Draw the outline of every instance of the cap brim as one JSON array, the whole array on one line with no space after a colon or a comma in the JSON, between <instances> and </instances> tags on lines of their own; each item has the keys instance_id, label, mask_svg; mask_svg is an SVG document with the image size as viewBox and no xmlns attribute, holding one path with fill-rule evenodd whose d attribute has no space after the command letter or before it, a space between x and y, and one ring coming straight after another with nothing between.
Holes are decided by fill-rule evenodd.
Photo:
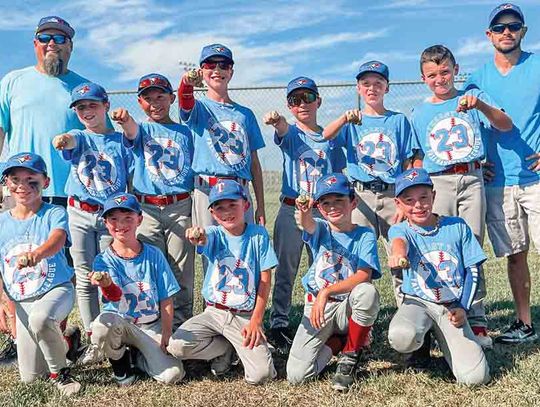
<instances>
[{"instance_id":1,"label":"cap brim","mask_svg":"<svg viewBox=\"0 0 540 407\"><path fill-rule=\"evenodd\" d=\"M503 14L513 14L520 19L521 22L524 23L524 17L518 12L514 10L510 9L505 9L507 10L502 10L500 11L490 20L489 27L491 27L496 19Z\"/></svg>"},{"instance_id":2,"label":"cap brim","mask_svg":"<svg viewBox=\"0 0 540 407\"><path fill-rule=\"evenodd\" d=\"M225 200L235 200L242 199L247 200L247 196L240 194L231 195L233 194L223 197L218 198L220 199L216 199L213 201L209 202L208 208L212 207L214 204L220 201Z\"/></svg>"},{"instance_id":3,"label":"cap brim","mask_svg":"<svg viewBox=\"0 0 540 407\"><path fill-rule=\"evenodd\" d=\"M407 186L399 190L396 190L395 193L395 197L397 197L407 189L416 186L422 186L420 185L431 187L433 188L433 183L425 182L421 183L417 183L410 185Z\"/></svg>"},{"instance_id":4,"label":"cap brim","mask_svg":"<svg viewBox=\"0 0 540 407\"><path fill-rule=\"evenodd\" d=\"M50 22L52 23L46 23L38 27L36 31L36 34L48 29L52 29L60 31L64 33L71 39L75 36L75 32L72 28L56 23Z\"/></svg>"},{"instance_id":5,"label":"cap brim","mask_svg":"<svg viewBox=\"0 0 540 407\"><path fill-rule=\"evenodd\" d=\"M310 91L316 94L317 95L319 95L318 91L313 90L312 88L304 86L298 86L294 88L293 88L287 92L287 96L288 96L293 92L296 90L301 89L305 89Z\"/></svg>"},{"instance_id":6,"label":"cap brim","mask_svg":"<svg viewBox=\"0 0 540 407\"><path fill-rule=\"evenodd\" d=\"M234 60L222 54L217 53L204 57L206 58L200 61L200 66L205 62L212 58L217 57L219 57L229 61L233 64L234 64Z\"/></svg>"},{"instance_id":7,"label":"cap brim","mask_svg":"<svg viewBox=\"0 0 540 407\"><path fill-rule=\"evenodd\" d=\"M362 76L366 74L371 73L377 74L387 81L389 81L389 79L383 74L377 71L371 70L366 70L361 72L356 75L356 80L359 80Z\"/></svg>"},{"instance_id":8,"label":"cap brim","mask_svg":"<svg viewBox=\"0 0 540 407\"><path fill-rule=\"evenodd\" d=\"M15 168L23 168L28 169L36 173L45 174L46 174L46 172L37 170L33 167L32 166L27 164L21 163L22 164L11 165L7 164L2 170L2 177L3 177L11 170Z\"/></svg>"},{"instance_id":9,"label":"cap brim","mask_svg":"<svg viewBox=\"0 0 540 407\"><path fill-rule=\"evenodd\" d=\"M138 96L139 96L145 91L152 88L157 88L162 90L168 93L173 93L173 90L160 85L151 85L144 88L138 90Z\"/></svg>"},{"instance_id":10,"label":"cap brim","mask_svg":"<svg viewBox=\"0 0 540 407\"><path fill-rule=\"evenodd\" d=\"M72 102L69 107L71 108L77 103L84 100L89 100L103 102L103 103L108 102L108 98L107 100L104 100L101 98L93 96L88 96L90 97L82 97Z\"/></svg>"}]
</instances>

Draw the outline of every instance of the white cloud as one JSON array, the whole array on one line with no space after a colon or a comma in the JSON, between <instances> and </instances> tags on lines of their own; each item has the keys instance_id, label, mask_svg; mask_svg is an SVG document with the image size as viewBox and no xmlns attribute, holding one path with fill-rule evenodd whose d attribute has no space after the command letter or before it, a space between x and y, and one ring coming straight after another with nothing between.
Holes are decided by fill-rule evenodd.
<instances>
[{"instance_id":1,"label":"white cloud","mask_svg":"<svg viewBox=\"0 0 540 407\"><path fill-rule=\"evenodd\" d=\"M479 55L492 53L493 49L492 44L484 38L468 38L464 40L454 53L456 57L466 57Z\"/></svg>"}]
</instances>

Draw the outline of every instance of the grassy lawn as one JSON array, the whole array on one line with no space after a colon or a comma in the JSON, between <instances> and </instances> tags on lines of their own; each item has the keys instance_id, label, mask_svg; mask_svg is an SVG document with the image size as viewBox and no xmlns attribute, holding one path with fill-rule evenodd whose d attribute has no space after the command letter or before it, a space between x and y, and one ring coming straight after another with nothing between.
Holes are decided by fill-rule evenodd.
<instances>
[{"instance_id":1,"label":"grassy lawn","mask_svg":"<svg viewBox=\"0 0 540 407\"><path fill-rule=\"evenodd\" d=\"M283 377L284 360L275 360L280 374L279 379L262 386L250 386L244 382L241 368L236 368L224 382L211 379L208 363L199 362L187 365L190 376L184 383L174 386L164 386L150 380L141 381L129 388L119 388L111 381L109 364L75 368L74 373L83 385L83 392L72 399L62 398L50 384L43 382L27 385L19 383L17 370L0 370L0 406L28 406L37 405L60 406L200 406L211 407L260 405L269 406L362 406L460 406L535 406L540 405L540 362L539 343L516 347L503 347L499 345L487 353L493 379L489 385L472 388L455 384L443 358L435 351L434 369L426 373L418 373L403 369L401 357L389 347L387 340L388 325L395 309L389 272L385 267L384 277L376 283L381 295L382 307L374 331L374 340L369 351L364 354L357 382L347 394L332 392L328 373L317 381L300 386L290 386ZM491 335L496 335L513 320L513 306L507 281L505 260L495 259L488 246L489 258L485 268L488 291L486 302ZM302 312L303 293L298 278L294 293L293 323L297 324ZM530 255L530 261L533 284L540 280L540 256ZM538 292L533 292L533 319L538 321L540 317ZM272 220L278 205L267 205L268 217ZM201 305L199 277L196 305L199 313ZM80 323L75 312L71 322ZM300 272L306 270L305 258Z\"/></svg>"}]
</instances>

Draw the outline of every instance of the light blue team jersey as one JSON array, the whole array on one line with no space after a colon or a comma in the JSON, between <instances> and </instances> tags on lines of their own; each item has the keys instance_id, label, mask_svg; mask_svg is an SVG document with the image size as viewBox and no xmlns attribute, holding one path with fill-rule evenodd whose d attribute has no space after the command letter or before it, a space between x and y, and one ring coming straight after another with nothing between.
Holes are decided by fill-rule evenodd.
<instances>
[{"instance_id":1,"label":"light blue team jersey","mask_svg":"<svg viewBox=\"0 0 540 407\"><path fill-rule=\"evenodd\" d=\"M502 75L496 67L492 59L482 67L471 75L465 87L473 85L490 94L496 103L512 118L514 125L513 131L502 133L495 130L486 142L487 159L494 164L493 170L495 175L492 181L487 186L521 185L540 181L540 173L529 170L528 166L534 161L526 161L525 158L540 151L540 59L538 55L526 52L522 52L518 63L506 75Z\"/></svg>"},{"instance_id":2,"label":"light blue team jersey","mask_svg":"<svg viewBox=\"0 0 540 407\"><path fill-rule=\"evenodd\" d=\"M126 192L133 160L131 153L123 143L123 134L116 132L103 135L94 133L84 130L73 130L68 133L75 137L76 147L71 150L62 150L58 153L71 164L71 172L65 188L66 195L73 196L82 201L103 205L107 198L119 192Z\"/></svg>"},{"instance_id":3,"label":"light blue team jersey","mask_svg":"<svg viewBox=\"0 0 540 407\"><path fill-rule=\"evenodd\" d=\"M319 178L330 173L341 172L345 166L345 159L343 151L344 143L343 137L339 135L334 140L328 141L323 138L322 131L317 133L304 131L295 124L289 126L288 132L281 138L274 134L274 141L281 149L283 156L282 187L281 192L284 196L295 198L302 194L312 196L315 192L315 185Z\"/></svg>"},{"instance_id":4,"label":"light blue team jersey","mask_svg":"<svg viewBox=\"0 0 540 407\"><path fill-rule=\"evenodd\" d=\"M221 226L211 226L206 228L207 242L205 246L199 247L198 251L208 259L208 264L203 285L202 293L206 301L215 304L220 304L227 307L250 312L254 308L261 274L264 270L268 270L275 267L278 263L276 255L271 245L269 235L262 225L248 224L243 234L239 236L234 236L225 231Z\"/></svg>"},{"instance_id":5,"label":"light blue team jersey","mask_svg":"<svg viewBox=\"0 0 540 407\"><path fill-rule=\"evenodd\" d=\"M169 195L193 191L193 172L191 168L193 155L193 140L191 132L186 126L179 124L163 124L151 122L144 122L139 125L139 131L137 137L132 142L124 137L124 142L128 147L132 147L134 162L134 170L133 185L136 192L145 195Z\"/></svg>"},{"instance_id":6,"label":"light blue team jersey","mask_svg":"<svg viewBox=\"0 0 540 407\"><path fill-rule=\"evenodd\" d=\"M414 137L413 142L413 149L422 151L424 155L423 166L429 174L440 172L457 163L467 163L476 161L484 158L484 138L489 138L492 132L490 123L484 115L475 108L466 112L456 112L460 98L466 94L471 94L490 105L496 107L494 103L487 94L477 89L466 91L458 91L457 97L438 103L426 102L414 108L411 119Z\"/></svg>"},{"instance_id":7,"label":"light blue team jersey","mask_svg":"<svg viewBox=\"0 0 540 407\"><path fill-rule=\"evenodd\" d=\"M408 242L408 257L411 268L403 269L403 283L400 289L403 293L436 303L457 303L466 310L470 308L478 285L479 275L477 271L471 272L470 267L481 264L486 260L486 256L470 228L462 218L441 216L439 220L439 230L433 235L425 236L417 231L423 229L417 225L412 227L405 221L392 226L389 231L389 239L401 238Z\"/></svg>"},{"instance_id":8,"label":"light blue team jersey","mask_svg":"<svg viewBox=\"0 0 540 407\"><path fill-rule=\"evenodd\" d=\"M348 124L342 128L340 133L344 137L347 148L347 175L353 181L369 182L379 179L387 183L394 184L396 176L403 172L403 162L413 156L411 141L411 126L405 115L397 112L389 111L380 116L362 115L362 125Z\"/></svg>"},{"instance_id":9,"label":"light blue team jersey","mask_svg":"<svg viewBox=\"0 0 540 407\"><path fill-rule=\"evenodd\" d=\"M70 107L72 89L88 80L71 71L58 77L52 77L39 72L34 66L10 72L0 82L0 125L6 133L10 154L26 151L37 153L43 158L47 166L48 174L51 179L49 187L43 191L43 196L65 196L64 189L69 171L69 166L57 153L52 145L52 140L56 135L64 133L72 129L83 128L74 111Z\"/></svg>"},{"instance_id":10,"label":"light blue team jersey","mask_svg":"<svg viewBox=\"0 0 540 407\"><path fill-rule=\"evenodd\" d=\"M248 180L252 180L251 167L251 153L266 146L265 145L259 126L253 113L250 109L236 103L219 103L204 97L196 101L194 108L189 112L180 109L181 118L193 132L195 149L193 163L193 169L195 173L204 175L233 176Z\"/></svg>"},{"instance_id":11,"label":"light blue team jersey","mask_svg":"<svg viewBox=\"0 0 540 407\"><path fill-rule=\"evenodd\" d=\"M12 217L8 210L0 214L0 240L0 250L1 260L0 265L3 283L9 296L16 301L20 301L38 297L46 293L55 287L70 281L73 275L73 269L69 267L63 249L52 256L44 259L34 267L17 268L17 256L23 253L33 251L46 242L54 229L60 229L66 233L66 247L71 246L68 225L67 213L64 208L44 202L38 212L29 219L19 220Z\"/></svg>"},{"instance_id":12,"label":"light blue team jersey","mask_svg":"<svg viewBox=\"0 0 540 407\"><path fill-rule=\"evenodd\" d=\"M110 246L102 253L98 254L94 260L93 271L105 272L109 273L114 283L122 289L122 296L119 301L109 301L103 298L103 310L118 313L123 317L140 324L153 322L160 317L160 302L179 292L180 288L168 263L162 252L156 247L146 243L142 243L142 249L137 257L130 259L124 259L118 256Z\"/></svg>"},{"instance_id":13,"label":"light blue team jersey","mask_svg":"<svg viewBox=\"0 0 540 407\"><path fill-rule=\"evenodd\" d=\"M356 226L351 232L336 232L331 230L327 221L314 218L316 226L313 235L303 231L303 239L308 245L313 255L314 261L302 279L302 283L306 292L317 295L320 290L344 280L356 273L358 269L372 269L371 279L377 279L381 277L380 266L377 251L377 242L374 233L368 227ZM346 299L349 293L331 296L338 301Z\"/></svg>"}]
</instances>

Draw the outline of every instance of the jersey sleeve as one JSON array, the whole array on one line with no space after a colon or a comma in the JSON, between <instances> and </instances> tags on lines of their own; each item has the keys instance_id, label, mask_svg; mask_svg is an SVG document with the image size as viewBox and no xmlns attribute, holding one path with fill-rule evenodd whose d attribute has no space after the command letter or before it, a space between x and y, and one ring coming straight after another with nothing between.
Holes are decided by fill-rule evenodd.
<instances>
[{"instance_id":1,"label":"jersey sleeve","mask_svg":"<svg viewBox=\"0 0 540 407\"><path fill-rule=\"evenodd\" d=\"M92 268L93 273L94 272L106 272L110 274L112 279L114 273L111 273L111 269L112 269L111 265L107 262L105 258L104 253L101 253L95 256L93 263Z\"/></svg>"},{"instance_id":2,"label":"jersey sleeve","mask_svg":"<svg viewBox=\"0 0 540 407\"><path fill-rule=\"evenodd\" d=\"M469 94L474 96L488 105L493 108L497 109L502 110L500 106L498 106L494 100L485 92L477 88L473 88L466 91L465 94ZM488 118L483 113L478 110L478 115L480 120L486 128L493 128Z\"/></svg>"},{"instance_id":3,"label":"jersey sleeve","mask_svg":"<svg viewBox=\"0 0 540 407\"><path fill-rule=\"evenodd\" d=\"M460 223L461 235L462 246L463 266L466 268L473 266L478 266L482 264L487 258L484 252L470 228L462 219Z\"/></svg>"},{"instance_id":4,"label":"jersey sleeve","mask_svg":"<svg viewBox=\"0 0 540 407\"><path fill-rule=\"evenodd\" d=\"M357 245L358 253L359 260L357 269L364 268L368 268L372 270L372 279L377 279L381 277L381 269L378 256L377 247L377 241L374 233L370 230L366 228L361 228L364 229Z\"/></svg>"},{"instance_id":5,"label":"jersey sleeve","mask_svg":"<svg viewBox=\"0 0 540 407\"><path fill-rule=\"evenodd\" d=\"M248 130L249 145L250 151L253 152L265 147L265 143L258 123L253 113L250 109L247 119L248 127L247 132Z\"/></svg>"},{"instance_id":6,"label":"jersey sleeve","mask_svg":"<svg viewBox=\"0 0 540 407\"><path fill-rule=\"evenodd\" d=\"M403 227L402 223L400 223L391 226L388 233L388 238L390 242L391 243L393 239L398 238L400 238L406 241L408 240L407 235Z\"/></svg>"},{"instance_id":7,"label":"jersey sleeve","mask_svg":"<svg viewBox=\"0 0 540 407\"><path fill-rule=\"evenodd\" d=\"M423 153L423 150L421 140L422 135L419 126L415 117L415 110L413 109L411 117L411 148L413 152L418 151Z\"/></svg>"},{"instance_id":8,"label":"jersey sleeve","mask_svg":"<svg viewBox=\"0 0 540 407\"><path fill-rule=\"evenodd\" d=\"M11 120L10 105L11 103L9 93L10 82L9 81L9 75L5 75L0 82L0 126L4 131L5 133L9 133L11 129Z\"/></svg>"},{"instance_id":9,"label":"jersey sleeve","mask_svg":"<svg viewBox=\"0 0 540 407\"><path fill-rule=\"evenodd\" d=\"M184 110L181 108L179 108L179 112L180 118L188 127L192 128L197 121L201 113L201 109L205 109L203 105L199 100L195 99L195 104L193 108L189 111Z\"/></svg>"},{"instance_id":10,"label":"jersey sleeve","mask_svg":"<svg viewBox=\"0 0 540 407\"><path fill-rule=\"evenodd\" d=\"M477 266L472 266L465 269L465 276L464 280L462 293L461 297L459 301L460 305L465 311L469 310L471 306L478 287L479 274Z\"/></svg>"},{"instance_id":11,"label":"jersey sleeve","mask_svg":"<svg viewBox=\"0 0 540 407\"><path fill-rule=\"evenodd\" d=\"M302 235L303 241L307 243L311 249L314 254L317 252L321 244L322 235L326 232L326 224L323 220L314 218L315 225L315 229L312 235L304 230Z\"/></svg>"},{"instance_id":12,"label":"jersey sleeve","mask_svg":"<svg viewBox=\"0 0 540 407\"><path fill-rule=\"evenodd\" d=\"M277 266L278 262L277 257L271 243L270 238L267 231L261 225L260 237L261 235L259 251L260 249L260 270L262 271L271 269Z\"/></svg>"},{"instance_id":13,"label":"jersey sleeve","mask_svg":"<svg viewBox=\"0 0 540 407\"><path fill-rule=\"evenodd\" d=\"M211 263L213 260L217 238L218 231L217 226L210 226L205 228L205 232L207 239L207 243L203 246L197 246L197 253L202 255L206 257Z\"/></svg>"},{"instance_id":14,"label":"jersey sleeve","mask_svg":"<svg viewBox=\"0 0 540 407\"><path fill-rule=\"evenodd\" d=\"M124 147L131 151L138 152L142 151L143 147L143 142L142 144L143 137L143 133L146 133L145 129L143 128L142 124L139 124L137 133L136 137L132 140L128 139L125 135L125 133L122 134L122 143Z\"/></svg>"},{"instance_id":15,"label":"jersey sleeve","mask_svg":"<svg viewBox=\"0 0 540 407\"><path fill-rule=\"evenodd\" d=\"M154 264L155 270L158 272L155 273L157 290L159 301L162 301L170 297L180 291L180 287L165 257L162 252L155 248L156 258L156 263Z\"/></svg>"},{"instance_id":16,"label":"jersey sleeve","mask_svg":"<svg viewBox=\"0 0 540 407\"><path fill-rule=\"evenodd\" d=\"M51 231L55 229L63 230L66 234L66 238L65 247L71 247L72 243L68 224L68 218L67 211L63 207L57 206L53 206L51 210L50 217L50 227Z\"/></svg>"},{"instance_id":17,"label":"jersey sleeve","mask_svg":"<svg viewBox=\"0 0 540 407\"><path fill-rule=\"evenodd\" d=\"M74 149L68 149L60 150L61 157L65 160L71 162L76 157L80 157L84 150L86 146L84 145L86 144L84 138L81 134L81 130L70 130L67 134L73 135L76 145Z\"/></svg>"},{"instance_id":18,"label":"jersey sleeve","mask_svg":"<svg viewBox=\"0 0 540 407\"><path fill-rule=\"evenodd\" d=\"M277 131L274 132L274 136L273 138L274 142L281 150L286 152L290 150L291 149L293 133L292 135L293 125L289 125L288 130L285 134L281 137L278 136Z\"/></svg>"},{"instance_id":19,"label":"jersey sleeve","mask_svg":"<svg viewBox=\"0 0 540 407\"><path fill-rule=\"evenodd\" d=\"M404 114L402 118L401 129L401 139L402 143L401 148L401 154L402 160L410 159L414 155L412 127L410 122Z\"/></svg>"}]
</instances>

